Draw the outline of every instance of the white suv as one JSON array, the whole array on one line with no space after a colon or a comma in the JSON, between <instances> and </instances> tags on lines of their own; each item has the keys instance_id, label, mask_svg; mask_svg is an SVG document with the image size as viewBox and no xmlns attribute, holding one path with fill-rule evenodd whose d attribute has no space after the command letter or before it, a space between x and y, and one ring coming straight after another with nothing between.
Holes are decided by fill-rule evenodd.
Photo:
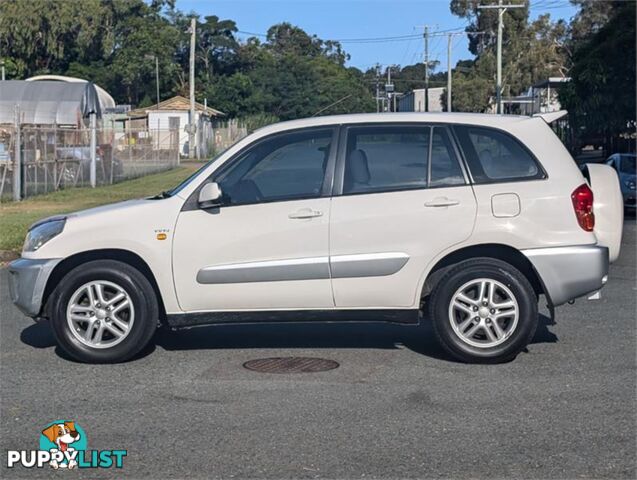
<instances>
[{"instance_id":1,"label":"white suv","mask_svg":"<svg viewBox=\"0 0 637 480\"><path fill-rule=\"evenodd\" d=\"M151 198L125 202L44 220L30 227L21 258L10 265L12 298L27 316L50 319L59 345L75 358L92 363L128 360L148 343L159 324L175 328L217 323L271 321L384 321L417 324L425 308L442 345L457 359L469 362L500 362L512 359L532 340L538 320L538 296L543 293L551 307L599 290L606 281L609 263L618 257L623 221L622 199L616 172L606 165L590 165L585 178L543 118L466 114L368 114L312 118L268 126L240 141L174 189Z\"/></svg>"}]
</instances>

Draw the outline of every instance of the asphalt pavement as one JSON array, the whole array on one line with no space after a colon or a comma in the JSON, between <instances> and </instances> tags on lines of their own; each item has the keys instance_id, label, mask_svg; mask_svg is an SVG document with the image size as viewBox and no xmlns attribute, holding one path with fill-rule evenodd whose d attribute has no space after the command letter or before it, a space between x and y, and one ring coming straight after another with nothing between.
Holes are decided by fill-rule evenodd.
<instances>
[{"instance_id":1,"label":"asphalt pavement","mask_svg":"<svg viewBox=\"0 0 637 480\"><path fill-rule=\"evenodd\" d=\"M536 337L526 352L510 363L493 366L466 365L452 361L437 347L428 321L419 327L378 324L301 324L204 327L176 333L161 333L139 359L121 365L85 365L71 361L56 347L48 323L36 324L19 313L9 301L6 270L0 271L0 373L2 478L52 478L51 469L7 468L7 450L37 450L41 428L61 417L77 422L87 434L89 450L127 449L123 469L84 469L54 474L85 478L347 478L443 477L448 478L636 478L636 234L634 217L626 222L622 255L613 267L601 301L580 301L557 309L554 323L543 313ZM252 372L242 367L246 360L289 355L327 358L341 363L338 369L319 373L281 374Z\"/></svg>"}]
</instances>

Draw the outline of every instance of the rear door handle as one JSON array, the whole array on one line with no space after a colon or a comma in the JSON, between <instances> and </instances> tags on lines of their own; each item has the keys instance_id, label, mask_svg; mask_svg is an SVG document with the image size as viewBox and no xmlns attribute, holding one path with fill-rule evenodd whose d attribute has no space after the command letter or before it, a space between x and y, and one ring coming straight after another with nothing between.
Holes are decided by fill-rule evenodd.
<instances>
[{"instance_id":1,"label":"rear door handle","mask_svg":"<svg viewBox=\"0 0 637 480\"><path fill-rule=\"evenodd\" d=\"M314 210L310 208L303 208L289 214L288 217L291 219L307 219L322 216L322 211Z\"/></svg>"},{"instance_id":2,"label":"rear door handle","mask_svg":"<svg viewBox=\"0 0 637 480\"><path fill-rule=\"evenodd\" d=\"M459 201L455 199L450 199L446 197L436 197L432 201L424 203L425 207L445 207L459 205Z\"/></svg>"}]
</instances>

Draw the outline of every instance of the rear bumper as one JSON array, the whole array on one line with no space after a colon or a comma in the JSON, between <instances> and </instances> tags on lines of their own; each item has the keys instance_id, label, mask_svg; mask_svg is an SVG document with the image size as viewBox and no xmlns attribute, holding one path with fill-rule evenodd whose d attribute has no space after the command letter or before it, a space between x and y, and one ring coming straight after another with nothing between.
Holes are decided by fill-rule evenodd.
<instances>
[{"instance_id":1,"label":"rear bumper","mask_svg":"<svg viewBox=\"0 0 637 480\"><path fill-rule=\"evenodd\" d=\"M13 302L25 315L32 317L36 317L41 313L43 295L49 277L54 268L62 259L46 259L38 260L21 258L10 263L8 268L9 274L9 285L10 295Z\"/></svg>"},{"instance_id":2,"label":"rear bumper","mask_svg":"<svg viewBox=\"0 0 637 480\"><path fill-rule=\"evenodd\" d=\"M529 260L535 269L544 287L545 292L552 305L557 306L579 297L583 296L601 289L607 280L609 268L609 248L594 245L583 246L555 247L525 250L521 251Z\"/></svg>"}]
</instances>

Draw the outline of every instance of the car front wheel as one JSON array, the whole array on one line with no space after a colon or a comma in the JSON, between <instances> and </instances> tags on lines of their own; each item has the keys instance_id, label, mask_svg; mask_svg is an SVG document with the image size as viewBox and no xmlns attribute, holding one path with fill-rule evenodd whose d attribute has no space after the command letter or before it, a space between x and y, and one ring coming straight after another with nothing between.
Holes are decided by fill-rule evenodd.
<instances>
[{"instance_id":1,"label":"car front wheel","mask_svg":"<svg viewBox=\"0 0 637 480\"><path fill-rule=\"evenodd\" d=\"M146 277L130 265L115 260L97 260L80 265L66 275L52 294L53 303L51 313L51 320L54 334L61 348L75 359L90 363L108 363L126 361L139 352L151 339L158 323L158 308L155 292Z\"/></svg>"},{"instance_id":2,"label":"car front wheel","mask_svg":"<svg viewBox=\"0 0 637 480\"><path fill-rule=\"evenodd\" d=\"M470 363L499 363L512 360L525 348L532 339L538 323L537 298L533 288L526 277L518 270L506 262L489 258L479 258L463 262L451 268L440 280L434 289L430 298L429 309L430 317L433 321L434 330L443 347L456 359Z\"/></svg>"}]
</instances>

